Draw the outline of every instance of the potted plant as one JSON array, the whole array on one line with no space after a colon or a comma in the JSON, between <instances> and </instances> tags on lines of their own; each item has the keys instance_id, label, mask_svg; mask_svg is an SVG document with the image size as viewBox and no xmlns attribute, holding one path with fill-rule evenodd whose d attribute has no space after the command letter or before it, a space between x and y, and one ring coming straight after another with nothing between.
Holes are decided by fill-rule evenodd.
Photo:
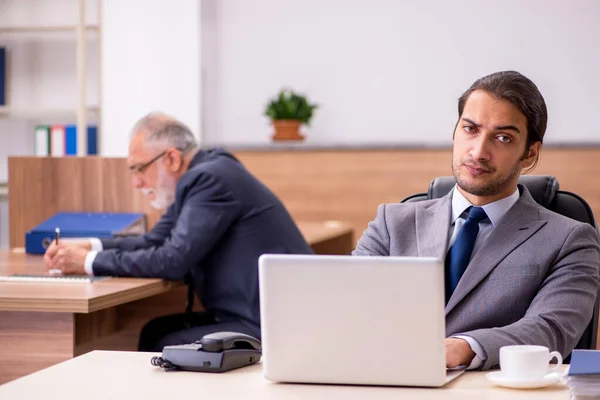
<instances>
[{"instance_id":1,"label":"potted plant","mask_svg":"<svg viewBox=\"0 0 600 400\"><path fill-rule=\"evenodd\" d=\"M276 98L270 100L266 107L265 114L272 122L275 132L273 136L273 140L303 140L304 138L299 132L300 126L303 124L309 125L313 112L319 105L309 103L304 95L295 93L291 90L282 89Z\"/></svg>"}]
</instances>

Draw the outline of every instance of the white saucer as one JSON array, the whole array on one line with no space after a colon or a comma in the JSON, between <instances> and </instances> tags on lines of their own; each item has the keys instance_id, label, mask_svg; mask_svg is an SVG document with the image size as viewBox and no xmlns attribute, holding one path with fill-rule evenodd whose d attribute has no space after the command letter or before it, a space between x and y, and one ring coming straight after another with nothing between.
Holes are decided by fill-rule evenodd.
<instances>
[{"instance_id":1,"label":"white saucer","mask_svg":"<svg viewBox=\"0 0 600 400\"><path fill-rule=\"evenodd\" d=\"M548 374L541 379L532 381L530 380L519 380L509 379L504 376L501 371L495 371L486 374L486 378L497 385L510 388L523 389L533 389L546 387L558 383L564 375L558 372Z\"/></svg>"}]
</instances>

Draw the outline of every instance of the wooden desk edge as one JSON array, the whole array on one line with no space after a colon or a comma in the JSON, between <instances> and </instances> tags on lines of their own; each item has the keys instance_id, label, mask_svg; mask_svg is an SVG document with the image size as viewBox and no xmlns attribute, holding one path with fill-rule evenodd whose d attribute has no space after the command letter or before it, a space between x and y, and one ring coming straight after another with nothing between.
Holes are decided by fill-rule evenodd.
<instances>
[{"instance_id":1,"label":"wooden desk edge","mask_svg":"<svg viewBox=\"0 0 600 400\"><path fill-rule=\"evenodd\" d=\"M66 299L54 300L31 298L20 298L18 299L0 299L0 311L11 311L20 312L24 311L45 312L61 312L88 313L88 305L86 300L76 300Z\"/></svg>"},{"instance_id":2,"label":"wooden desk edge","mask_svg":"<svg viewBox=\"0 0 600 400\"><path fill-rule=\"evenodd\" d=\"M183 387L195 387L205 379L218 380L222 383L244 384L250 389L255 390L256 398L299 398L307 395L311 398L344 398L355 390L361 393L350 398L364 398L367 390L372 396L382 395L386 398L450 398L454 399L467 398L519 398L562 399L568 397L569 389L567 385L562 384L540 389L523 391L498 387L486 379L486 374L490 371L469 371L443 387L424 387L334 384L306 384L270 382L263 374L263 365L262 361L257 364L223 374L209 374L181 373L176 381ZM63 387L63 394L73 394L72 398L76 398L86 391L86 386L69 386L64 379L59 379L75 371L83 373L83 381L89 381L98 376L97 372L107 371L109 383L122 379L122 374L126 371L134 371L132 378L138 377L137 383L143 382L139 379L140 374L146 379L152 375L147 373L153 368L148 361L151 357L161 353L151 353L96 350L63 362L2 386L0 392L4 395L16 393L20 395L29 389L29 395L39 392L39 388L51 383L59 383L58 388ZM150 384L156 387L169 386L175 381L169 378L154 380ZM222 399L224 393L233 394L226 388L217 384L212 386L223 390L218 393ZM131 386L131 393L126 393L135 397L135 386ZM159 377L173 376L168 373ZM560 371L565 371L566 366L562 366ZM272 391L265 394L264 389ZM111 392L105 390L106 396Z\"/></svg>"},{"instance_id":3,"label":"wooden desk edge","mask_svg":"<svg viewBox=\"0 0 600 400\"><path fill-rule=\"evenodd\" d=\"M159 280L152 284L121 291L116 294L112 293L103 296L99 296L89 300L87 312L92 312L132 302L138 300L151 297L160 294L165 293L184 284L182 281L175 281Z\"/></svg>"},{"instance_id":4,"label":"wooden desk edge","mask_svg":"<svg viewBox=\"0 0 600 400\"><path fill-rule=\"evenodd\" d=\"M89 313L112 307L161 294L183 285L182 281L166 281L157 279L156 282L140 287L136 287L117 292L104 295L89 299L57 299L23 298L11 299L13 298L4 298L0 299L0 311L21 311L54 312Z\"/></svg>"}]
</instances>

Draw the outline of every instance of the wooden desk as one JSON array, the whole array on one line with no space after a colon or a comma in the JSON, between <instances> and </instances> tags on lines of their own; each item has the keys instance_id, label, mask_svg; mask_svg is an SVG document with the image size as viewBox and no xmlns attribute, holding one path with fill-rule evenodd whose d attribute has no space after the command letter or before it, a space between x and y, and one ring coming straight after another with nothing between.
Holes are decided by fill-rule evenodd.
<instances>
[{"instance_id":1,"label":"wooden desk","mask_svg":"<svg viewBox=\"0 0 600 400\"><path fill-rule=\"evenodd\" d=\"M568 388L561 384L538 390L515 390L496 387L485 378L486 372L467 372L444 387L431 389L422 388L284 384L273 383L263 378L261 364L220 374L188 372L167 372L150 364L150 359L159 353L115 352L95 351L6 384L0 387L0 398L4 400L33 399L50 397L64 400L155 399L199 397L205 399L275 399L279 400L294 399L374 399L467 400L471 399L506 400L530 399L565 400L569 398Z\"/></svg>"},{"instance_id":2,"label":"wooden desk","mask_svg":"<svg viewBox=\"0 0 600 400\"><path fill-rule=\"evenodd\" d=\"M186 303L186 291L181 282L169 282L158 279L112 278L90 284L0 282L0 384L39 370L95 349L116 350L136 350L140 328L153 317L184 311ZM352 229L346 224L337 222L299 222L299 226L307 241L318 254L348 254L354 246ZM38 274L46 271L41 256L27 255L22 252L5 252L0 252L0 275L21 274Z\"/></svg>"},{"instance_id":3,"label":"wooden desk","mask_svg":"<svg viewBox=\"0 0 600 400\"><path fill-rule=\"evenodd\" d=\"M308 244L309 243L316 254L349 254L355 247L356 243L354 237L354 231L351 225L348 223L337 221L300 221L296 223Z\"/></svg>"},{"instance_id":4,"label":"wooden desk","mask_svg":"<svg viewBox=\"0 0 600 400\"><path fill-rule=\"evenodd\" d=\"M71 358L95 348L103 348L101 342L122 330L133 326L138 329L152 314L147 312L149 304L144 303L144 299L162 296L183 285L179 282L169 282L159 279L112 278L90 284L0 282L0 378L0 383L8 381ZM40 256L27 255L21 252L5 252L0 252L0 275L20 274L42 274L47 270ZM183 296L179 310L183 310L185 306ZM158 312L168 311L163 308Z\"/></svg>"}]
</instances>

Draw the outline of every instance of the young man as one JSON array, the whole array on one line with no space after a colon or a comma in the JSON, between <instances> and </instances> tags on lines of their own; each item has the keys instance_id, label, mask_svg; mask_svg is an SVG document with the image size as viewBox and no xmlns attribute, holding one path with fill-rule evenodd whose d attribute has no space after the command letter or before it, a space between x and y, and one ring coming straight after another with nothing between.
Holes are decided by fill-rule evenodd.
<instances>
[{"instance_id":1,"label":"young man","mask_svg":"<svg viewBox=\"0 0 600 400\"><path fill-rule=\"evenodd\" d=\"M600 247L598 233L593 227L551 212L535 202L525 187L518 185L520 171L532 169L537 163L547 123L547 112L544 100L534 83L517 72L508 71L491 74L478 80L460 97L458 105L459 118L454 131L452 168L457 185L444 198L413 203L381 205L376 216L359 241L353 255L416 256L434 256L446 260L446 358L448 367L464 365L471 369L488 369L499 366L499 347L515 344L542 344L566 356L571 352L589 323L600 286Z\"/></svg>"},{"instance_id":2,"label":"young man","mask_svg":"<svg viewBox=\"0 0 600 400\"><path fill-rule=\"evenodd\" d=\"M231 154L221 149L199 150L190 129L172 117L157 112L142 118L132 130L128 161L133 187L150 197L153 207L167 210L151 231L143 236L112 239L61 240L58 246L54 243L47 250L44 258L48 267L62 270L63 274L81 274L164 278L172 280L181 280L190 276L197 294L206 311L202 313L167 316L150 322L142 331L139 349L145 351L161 351L165 345L192 343L206 334L221 331L241 332L260 338L258 275L258 257L264 253L308 254L313 253L282 203Z\"/></svg>"}]
</instances>

